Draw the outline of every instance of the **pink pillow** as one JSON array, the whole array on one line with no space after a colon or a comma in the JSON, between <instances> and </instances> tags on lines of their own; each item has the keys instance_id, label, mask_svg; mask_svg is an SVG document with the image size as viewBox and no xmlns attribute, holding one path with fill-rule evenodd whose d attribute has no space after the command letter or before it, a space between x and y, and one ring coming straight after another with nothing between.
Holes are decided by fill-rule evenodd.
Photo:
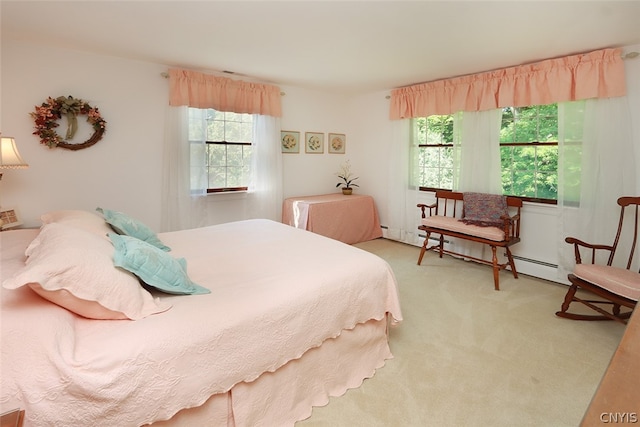
<instances>
[{"instance_id":1,"label":"pink pillow","mask_svg":"<svg viewBox=\"0 0 640 427\"><path fill-rule=\"evenodd\" d=\"M113 261L114 248L108 239L80 228L58 223L44 224L38 235L27 248L25 252L27 259L24 267L13 276L3 281L2 286L7 289L14 289L27 285L44 298L84 317L95 319L140 319L155 313L166 311L172 305L155 298L141 286L137 278L132 274L114 266Z\"/></svg>"}]
</instances>

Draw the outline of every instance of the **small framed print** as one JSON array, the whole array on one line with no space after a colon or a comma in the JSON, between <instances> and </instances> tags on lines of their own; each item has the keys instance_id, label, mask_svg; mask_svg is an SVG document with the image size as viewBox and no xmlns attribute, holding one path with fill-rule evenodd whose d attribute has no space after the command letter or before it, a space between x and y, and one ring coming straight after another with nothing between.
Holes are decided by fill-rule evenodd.
<instances>
[{"instance_id":1,"label":"small framed print","mask_svg":"<svg viewBox=\"0 0 640 427\"><path fill-rule=\"evenodd\" d=\"M328 152L336 154L344 154L346 147L346 134L328 133Z\"/></svg>"},{"instance_id":2,"label":"small framed print","mask_svg":"<svg viewBox=\"0 0 640 427\"><path fill-rule=\"evenodd\" d=\"M320 154L324 152L324 133L310 132L305 132L305 153Z\"/></svg>"},{"instance_id":3,"label":"small framed print","mask_svg":"<svg viewBox=\"0 0 640 427\"><path fill-rule=\"evenodd\" d=\"M20 218L19 214L15 208L8 209L4 209L0 211L0 220L2 220L2 223L0 227L3 230L15 227L22 225L22 222Z\"/></svg>"},{"instance_id":4,"label":"small framed print","mask_svg":"<svg viewBox=\"0 0 640 427\"><path fill-rule=\"evenodd\" d=\"M300 144L299 140L300 136L300 132L294 131L281 131L281 141L282 153L300 153Z\"/></svg>"}]
</instances>

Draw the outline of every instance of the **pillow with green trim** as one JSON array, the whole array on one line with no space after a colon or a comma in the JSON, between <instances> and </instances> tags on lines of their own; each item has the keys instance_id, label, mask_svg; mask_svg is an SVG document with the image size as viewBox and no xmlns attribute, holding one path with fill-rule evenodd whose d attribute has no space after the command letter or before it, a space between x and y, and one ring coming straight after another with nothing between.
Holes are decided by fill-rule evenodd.
<instances>
[{"instance_id":1,"label":"pillow with green trim","mask_svg":"<svg viewBox=\"0 0 640 427\"><path fill-rule=\"evenodd\" d=\"M194 294L206 294L212 291L195 283L187 276L185 258L176 259L153 245L133 237L111 233L107 235L111 240L115 248L114 257L114 266L122 268L134 274L144 283L158 290L166 293L183 295Z\"/></svg>"},{"instance_id":2,"label":"pillow with green trim","mask_svg":"<svg viewBox=\"0 0 640 427\"><path fill-rule=\"evenodd\" d=\"M170 251L171 249L162 242L160 241L155 232L154 232L144 224L137 220L136 220L121 212L105 209L99 207L95 209L102 214L105 220L112 228L115 232L121 235L125 235L135 237L161 249L165 251Z\"/></svg>"}]
</instances>

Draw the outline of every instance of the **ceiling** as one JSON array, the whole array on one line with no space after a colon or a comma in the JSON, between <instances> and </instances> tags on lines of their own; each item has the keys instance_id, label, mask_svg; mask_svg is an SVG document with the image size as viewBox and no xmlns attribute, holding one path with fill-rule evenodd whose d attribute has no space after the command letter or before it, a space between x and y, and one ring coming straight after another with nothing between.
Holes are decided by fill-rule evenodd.
<instances>
[{"instance_id":1,"label":"ceiling","mask_svg":"<svg viewBox=\"0 0 640 427\"><path fill-rule=\"evenodd\" d=\"M640 1L385 1L70 1L1 0L1 40L14 39L120 57L209 72L231 71L248 79L347 94L368 93L449 77L474 73L609 47L627 46L640 43Z\"/></svg>"}]
</instances>

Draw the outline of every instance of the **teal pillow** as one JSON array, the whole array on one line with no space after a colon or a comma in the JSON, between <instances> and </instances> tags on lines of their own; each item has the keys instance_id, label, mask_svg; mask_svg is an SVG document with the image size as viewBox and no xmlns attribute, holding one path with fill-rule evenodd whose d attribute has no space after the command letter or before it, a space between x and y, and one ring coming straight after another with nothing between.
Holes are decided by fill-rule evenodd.
<instances>
[{"instance_id":1,"label":"teal pillow","mask_svg":"<svg viewBox=\"0 0 640 427\"><path fill-rule=\"evenodd\" d=\"M102 214L105 220L113 229L118 234L135 237L161 249L165 251L170 251L171 249L160 241L155 233L148 227L142 223L132 218L121 212L114 211L98 207L95 210Z\"/></svg>"},{"instance_id":2,"label":"teal pillow","mask_svg":"<svg viewBox=\"0 0 640 427\"><path fill-rule=\"evenodd\" d=\"M153 245L133 237L108 232L108 236L111 240L115 248L114 255L114 266L122 268L134 274L146 284L165 293L176 294L206 294L212 291L191 281L186 272L186 262L184 258L176 259Z\"/></svg>"}]
</instances>

